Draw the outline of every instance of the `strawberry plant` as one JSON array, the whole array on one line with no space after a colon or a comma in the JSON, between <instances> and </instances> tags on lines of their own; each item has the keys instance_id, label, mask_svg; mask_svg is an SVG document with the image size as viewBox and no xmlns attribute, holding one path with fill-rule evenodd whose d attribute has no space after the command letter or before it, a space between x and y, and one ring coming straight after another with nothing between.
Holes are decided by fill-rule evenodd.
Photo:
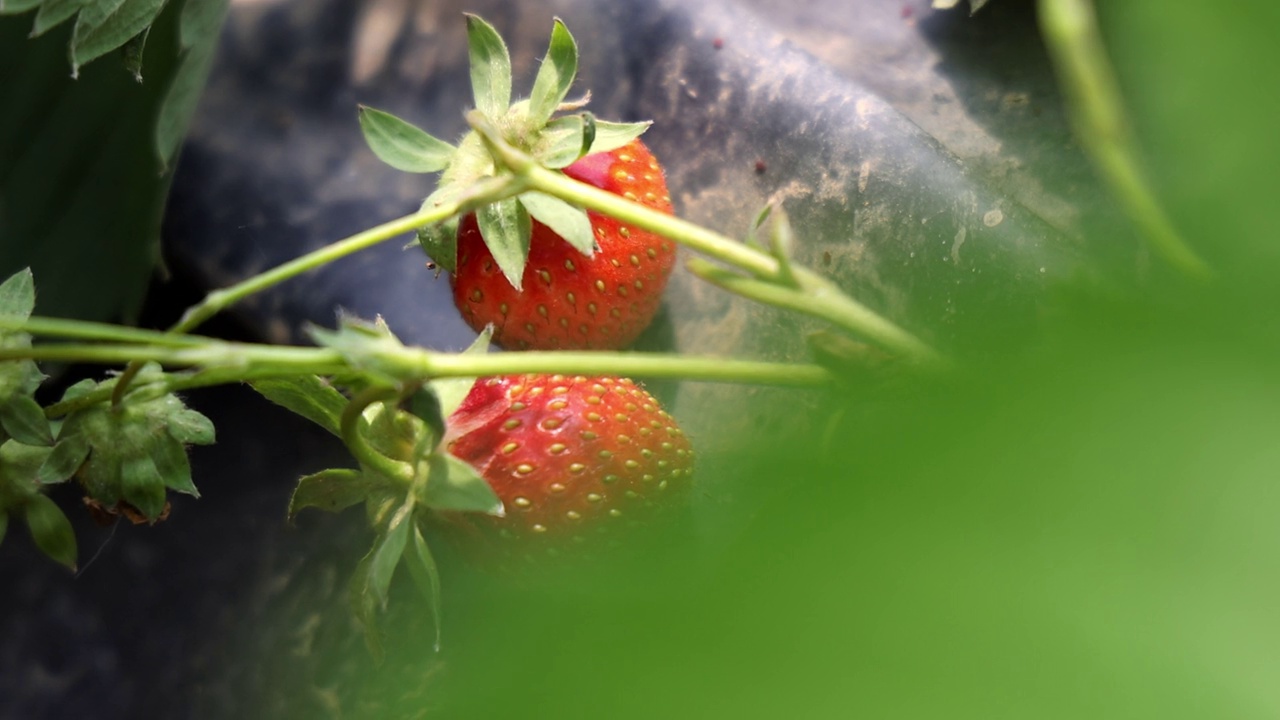
<instances>
[{"instance_id":1,"label":"strawberry plant","mask_svg":"<svg viewBox=\"0 0 1280 720\"><path fill-rule=\"evenodd\" d=\"M180 398L194 388L240 382L332 433L351 453L351 463L300 478L287 513L362 507L374 540L348 577L348 595L371 652L380 656L388 633L381 623L397 582L412 581L432 616L439 650L442 576L433 540L445 536L465 550L540 572L548 555L584 556L648 531L699 490L693 460L697 443L641 383L657 379L817 389L826 399L823 434L792 448L752 448L757 457L797 456L769 476L787 480L756 523L767 533L788 512L813 511L786 494L809 479L795 469L821 467L822 479L844 481L865 504L849 504L847 487L805 487L830 507L856 514L839 532L858 539L848 558L819 545L824 582L805 601L847 609L880 589L872 580L850 590L829 579L831 566L860 562L887 585L898 576L865 559L881 551L868 527L906 545L933 532L943 539L934 579L902 594L914 600L944 591L957 570L1006 550L1003 539L954 551L946 513L914 513L920 497L938 495L982 521L1005 513L1006 506L983 504L983 485L913 487L911 474L873 473L921 417L893 418L870 441L846 430L848 415L859 410L868 376L897 383L873 400L914 402L940 379L961 387L977 373L862 303L821 273L796 262L791 251L800 240L781 206L764 208L745 241L691 223L673 214L661 166L639 139L647 124L605 122L586 111L586 97L569 99L577 64L577 42L558 20L529 98L512 101L511 60L497 31L477 16L466 17L475 101L466 135L453 145L385 112L361 106L357 117L369 147L386 163L411 173L441 173L440 183L417 210L210 294L165 333L37 315L32 273L21 271L0 284L0 540L11 526L25 525L39 550L71 569L79 559L70 523L46 490L73 481L96 516L145 524L169 521L168 490L198 496L185 450L215 441L213 425ZM405 345L383 321L341 316L336 328L312 328L309 348L234 342L193 334L205 320L252 295L347 255L410 234L449 278L458 312L480 334L473 348L459 355ZM822 320L828 328L810 339L812 362L782 363L624 351L652 319L680 249L692 275L730 293ZM1121 124L1088 16L1074 15L1080 4L1045 1L1047 32L1103 180L1115 188L1159 259L1190 279L1193 298L1214 276L1155 201ZM1010 430L1017 443L982 451L1019 460L1038 440L1035 428L980 392L1022 409L1052 392L1027 395L979 383L966 396L982 415L923 416L922 425L968 438L985 422ZM731 592L734 603L699 608L702 618L755 628L784 648L778 627L803 626L803 613L783 612L758 598L761 577L754 575ZM78 362L124 367L121 374L71 385L56 402L36 401L45 373L37 363ZM773 530L774 544L737 560L803 586L784 547L818 545L822 538L793 539ZM965 450L945 445L942 460L913 448L910 465L944 475ZM647 636L622 640L657 645L682 628L683 603ZM958 609L956 619L928 617L950 633L969 619ZM877 514L895 506L916 536ZM825 456L846 459L871 447L856 472ZM600 631L615 615L572 619ZM1083 366L1083 341L1062 355ZM1053 418L1064 437L1076 425ZM514 352L488 353L490 340Z\"/></svg>"}]
</instances>

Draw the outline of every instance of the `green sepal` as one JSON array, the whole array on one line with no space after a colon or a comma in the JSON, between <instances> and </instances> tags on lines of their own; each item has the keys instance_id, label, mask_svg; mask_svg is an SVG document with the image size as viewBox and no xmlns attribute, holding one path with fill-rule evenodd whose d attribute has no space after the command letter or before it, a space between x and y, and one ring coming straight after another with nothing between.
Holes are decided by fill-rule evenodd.
<instances>
[{"instance_id":1,"label":"green sepal","mask_svg":"<svg viewBox=\"0 0 1280 720\"><path fill-rule=\"evenodd\" d=\"M510 284L517 290L522 290L522 278L528 257L532 228L529 214L515 198L509 198L481 207L475 212L478 226L485 243L497 264Z\"/></svg>"},{"instance_id":2,"label":"green sepal","mask_svg":"<svg viewBox=\"0 0 1280 720\"><path fill-rule=\"evenodd\" d=\"M364 409L364 417L367 422L361 429L362 436L370 447L383 456L408 462L413 460L414 449L424 445L431 446L441 437L442 433L437 434L421 419L410 412L399 410L399 400L387 402L373 403Z\"/></svg>"},{"instance_id":3,"label":"green sepal","mask_svg":"<svg viewBox=\"0 0 1280 720\"><path fill-rule=\"evenodd\" d=\"M419 419L425 426L430 442L424 443L420 441L418 445L427 451L433 450L445 434L445 418L441 401L434 388L428 385L420 388L414 392L410 399L410 408L412 415Z\"/></svg>"},{"instance_id":4,"label":"green sepal","mask_svg":"<svg viewBox=\"0 0 1280 720\"><path fill-rule=\"evenodd\" d=\"M380 535L372 548L358 563L348 587L348 597L351 604L353 614L362 632L367 648L376 661L381 662L384 657L384 652L378 620L378 607L376 597L370 586L370 569L372 561L382 539Z\"/></svg>"},{"instance_id":5,"label":"green sepal","mask_svg":"<svg viewBox=\"0 0 1280 720\"><path fill-rule=\"evenodd\" d=\"M49 423L40 405L30 395L14 395L6 400L0 397L0 425L11 437L29 445L53 445L53 438Z\"/></svg>"},{"instance_id":6,"label":"green sepal","mask_svg":"<svg viewBox=\"0 0 1280 720\"><path fill-rule=\"evenodd\" d=\"M433 649L439 653L441 646L441 583L438 568L423 535L419 522L415 522L411 532L410 552L405 554L405 561L410 571L410 575L426 603L426 608L430 613L433 620L435 635Z\"/></svg>"},{"instance_id":7,"label":"green sepal","mask_svg":"<svg viewBox=\"0 0 1280 720\"><path fill-rule=\"evenodd\" d=\"M448 453L434 453L425 459L428 466L427 482L420 489L422 504L435 510L469 512L480 512L500 517L505 514L503 504L483 477L470 465Z\"/></svg>"},{"instance_id":8,"label":"green sepal","mask_svg":"<svg viewBox=\"0 0 1280 720\"><path fill-rule=\"evenodd\" d=\"M586 211L574 206L559 198L537 191L526 191L517 198L531 217L546 226L564 239L573 247L585 255L589 256L593 255L596 243L590 220Z\"/></svg>"},{"instance_id":9,"label":"green sepal","mask_svg":"<svg viewBox=\"0 0 1280 720\"><path fill-rule=\"evenodd\" d=\"M422 228L417 231L417 241L424 252L441 268L451 273L456 269L456 244L459 219L456 215L442 221ZM441 186L423 201L421 209L426 210L453 201L462 191L462 186L446 184Z\"/></svg>"},{"instance_id":10,"label":"green sepal","mask_svg":"<svg viewBox=\"0 0 1280 720\"><path fill-rule=\"evenodd\" d=\"M29 318L34 309L35 297L35 289L33 273L28 267L16 272L0 284L0 317L13 318L24 320Z\"/></svg>"},{"instance_id":11,"label":"green sepal","mask_svg":"<svg viewBox=\"0 0 1280 720\"><path fill-rule=\"evenodd\" d=\"M643 134L652 123L647 121L638 123L618 123L598 120L588 113L558 118L547 124L531 154L547 167L553 169L561 169L570 165L585 155L611 151L623 147Z\"/></svg>"},{"instance_id":12,"label":"green sepal","mask_svg":"<svg viewBox=\"0 0 1280 720\"><path fill-rule=\"evenodd\" d=\"M370 583L380 608L385 609L389 593L390 584L405 548L413 525L412 516L414 505L413 496L408 496L403 504L399 506L389 519L387 526L380 534L370 566Z\"/></svg>"},{"instance_id":13,"label":"green sepal","mask_svg":"<svg viewBox=\"0 0 1280 720\"><path fill-rule=\"evenodd\" d=\"M385 481L366 473L351 469L329 469L301 478L291 497L288 509L288 518L291 522L298 512L306 508L313 508L327 512L338 512L364 501L372 488L385 485Z\"/></svg>"},{"instance_id":14,"label":"green sepal","mask_svg":"<svg viewBox=\"0 0 1280 720\"><path fill-rule=\"evenodd\" d=\"M166 0L93 0L83 7L76 22L71 43L71 61L73 78L77 74L80 66L122 46L151 25L164 7Z\"/></svg>"},{"instance_id":15,"label":"green sepal","mask_svg":"<svg viewBox=\"0 0 1280 720\"><path fill-rule=\"evenodd\" d=\"M551 118L567 95L577 73L578 61L578 49L575 41L562 21L555 18L548 50L536 76L529 103L529 115L532 122L541 125Z\"/></svg>"},{"instance_id":16,"label":"green sepal","mask_svg":"<svg viewBox=\"0 0 1280 720\"><path fill-rule=\"evenodd\" d=\"M406 172L417 173L439 172L448 166L456 150L453 146L431 135L419 128L389 113L361 105L358 110L359 121L366 143L378 158L392 167Z\"/></svg>"},{"instance_id":17,"label":"green sepal","mask_svg":"<svg viewBox=\"0 0 1280 720\"><path fill-rule=\"evenodd\" d=\"M455 412L469 393L475 381L471 376L461 378L443 378L434 380L429 383L438 397L441 412L446 419ZM462 355L479 354L487 354L494 330L493 324L488 324L480 333L470 346L461 353Z\"/></svg>"},{"instance_id":18,"label":"green sepal","mask_svg":"<svg viewBox=\"0 0 1280 720\"><path fill-rule=\"evenodd\" d=\"M510 106L512 79L511 61L507 47L498 32L486 21L474 14L466 14L470 65L470 74L476 108L493 120L503 117Z\"/></svg>"},{"instance_id":19,"label":"green sepal","mask_svg":"<svg viewBox=\"0 0 1280 720\"><path fill-rule=\"evenodd\" d=\"M122 62L125 68L135 79L139 83L143 82L142 67L146 44L150 30L150 25L128 41L122 48Z\"/></svg>"},{"instance_id":20,"label":"green sepal","mask_svg":"<svg viewBox=\"0 0 1280 720\"><path fill-rule=\"evenodd\" d=\"M37 476L39 482L46 485L64 482L77 472L85 461L90 449L90 444L87 438L81 435L60 438L45 461L39 469Z\"/></svg>"},{"instance_id":21,"label":"green sepal","mask_svg":"<svg viewBox=\"0 0 1280 720\"><path fill-rule=\"evenodd\" d=\"M631 123L623 123L595 120L595 137L588 154L592 154L606 152L623 147L639 137L652 125L652 121L647 121Z\"/></svg>"},{"instance_id":22,"label":"green sepal","mask_svg":"<svg viewBox=\"0 0 1280 720\"><path fill-rule=\"evenodd\" d=\"M22 504L26 499L41 491L38 476L39 470L52 451L50 447L29 445L11 439L0 443L0 515L4 514L5 508Z\"/></svg>"},{"instance_id":23,"label":"green sepal","mask_svg":"<svg viewBox=\"0 0 1280 720\"><path fill-rule=\"evenodd\" d=\"M286 378L276 378L250 381L250 386L265 398L315 423L335 435L340 436L340 419L348 400L324 380L314 375L299 375Z\"/></svg>"},{"instance_id":24,"label":"green sepal","mask_svg":"<svg viewBox=\"0 0 1280 720\"><path fill-rule=\"evenodd\" d=\"M337 330L330 330L313 325L307 327L306 332L317 345L337 350L351 366L365 375L369 380L386 385L395 385L399 380L402 369L381 360L380 356L387 353L394 354L405 348L380 317L371 322L340 311Z\"/></svg>"},{"instance_id":25,"label":"green sepal","mask_svg":"<svg viewBox=\"0 0 1280 720\"><path fill-rule=\"evenodd\" d=\"M24 517L32 538L39 549L50 558L74 572L76 568L77 550L76 539L71 524L58 506L50 499L42 494L35 494L24 506Z\"/></svg>"},{"instance_id":26,"label":"green sepal","mask_svg":"<svg viewBox=\"0 0 1280 720\"><path fill-rule=\"evenodd\" d=\"M120 482L124 500L137 509L150 520L154 521L161 515L164 509L166 492L165 484L149 454L121 458L120 466Z\"/></svg>"},{"instance_id":27,"label":"green sepal","mask_svg":"<svg viewBox=\"0 0 1280 720\"><path fill-rule=\"evenodd\" d=\"M172 490L199 498L200 494L193 482L190 464L186 449L181 442L171 436L167 438L159 438L151 447L150 460L154 465L163 485Z\"/></svg>"}]
</instances>

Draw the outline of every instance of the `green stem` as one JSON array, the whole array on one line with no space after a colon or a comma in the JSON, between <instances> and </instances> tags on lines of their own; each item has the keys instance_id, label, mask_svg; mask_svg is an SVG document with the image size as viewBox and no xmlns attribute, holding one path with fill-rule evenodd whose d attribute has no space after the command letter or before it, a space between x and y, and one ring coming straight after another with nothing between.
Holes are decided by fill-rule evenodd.
<instances>
[{"instance_id":1,"label":"green stem","mask_svg":"<svg viewBox=\"0 0 1280 720\"><path fill-rule=\"evenodd\" d=\"M1122 95L1098 28L1096 15L1091 0L1039 0L1039 13L1041 28L1060 79L1071 101L1067 106L1077 135L1101 176L1154 251L1183 273L1198 280L1212 279L1213 271L1183 239L1163 208L1141 168L1140 156L1126 120Z\"/></svg>"},{"instance_id":2,"label":"green stem","mask_svg":"<svg viewBox=\"0 0 1280 720\"><path fill-rule=\"evenodd\" d=\"M792 265L789 272L774 257L720 234L672 215L666 214L541 166L534 158L509 145L479 117L468 115L469 120L503 164L525 181L529 188L556 196L563 200L610 216L623 222L672 239L700 253L739 268L761 281L776 283L781 286L796 282L807 291L807 301L785 307L822 318L922 364L936 364L941 356L926 344L842 292L823 277L803 267Z\"/></svg>"},{"instance_id":3,"label":"green stem","mask_svg":"<svg viewBox=\"0 0 1280 720\"><path fill-rule=\"evenodd\" d=\"M363 413L366 408L375 403L394 400L400 396L397 389L384 387L373 387L360 392L349 402L342 414L340 421L341 436L350 451L360 464L387 477L398 481L407 487L413 482L414 474L413 468L409 464L396 461L383 455L366 443L360 430L364 421Z\"/></svg>"},{"instance_id":4,"label":"green stem","mask_svg":"<svg viewBox=\"0 0 1280 720\"><path fill-rule=\"evenodd\" d=\"M517 178L495 178L477 185L457 198L371 228L286 262L272 269L231 286L210 292L201 302L188 309L180 320L167 331L172 334L189 332L213 316L247 297L339 259L426 226L439 222L476 205L492 202L519 191L522 185ZM141 367L139 362L131 362L119 378L112 401L118 403Z\"/></svg>"},{"instance_id":5,"label":"green stem","mask_svg":"<svg viewBox=\"0 0 1280 720\"><path fill-rule=\"evenodd\" d=\"M607 375L804 387L823 386L833 379L827 370L816 365L776 363L645 353L577 352L536 352L456 355L403 346L390 349L380 345L377 360L380 365L395 368L404 380L528 373ZM261 377L303 373L326 375L352 370L350 361L340 352L328 348L290 347L221 341L187 335L202 344L176 347L125 344L42 344L29 348L0 348L0 359L66 360L110 364L134 360L159 363L171 367L203 367L194 377L216 378L217 382L234 382ZM27 330L44 322L40 317L33 322L11 324L14 329Z\"/></svg>"},{"instance_id":6,"label":"green stem","mask_svg":"<svg viewBox=\"0 0 1280 720\"><path fill-rule=\"evenodd\" d=\"M155 331L97 322L44 317L33 317L27 320L0 316L0 330L26 332L36 336L108 342L149 344L170 347L185 347L198 346L208 342L208 338L169 334Z\"/></svg>"}]
</instances>

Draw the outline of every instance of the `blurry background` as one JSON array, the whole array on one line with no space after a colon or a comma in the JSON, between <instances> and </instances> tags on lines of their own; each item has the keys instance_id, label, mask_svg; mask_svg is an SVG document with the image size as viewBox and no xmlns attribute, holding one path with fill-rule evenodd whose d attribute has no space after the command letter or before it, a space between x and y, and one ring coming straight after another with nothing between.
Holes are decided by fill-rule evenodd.
<instances>
[{"instance_id":1,"label":"blurry background","mask_svg":"<svg viewBox=\"0 0 1280 720\"><path fill-rule=\"evenodd\" d=\"M1100 18L1150 175L1181 231L1221 274L1209 287L1182 281L1147 253L1074 141L1030 2L995 0L973 16L915 0L771 0L470 2L232 1L220 34L179 33L180 2L165 6L147 40L139 85L112 54L67 77L68 24L29 41L33 12L0 19L0 276L33 265L40 313L165 325L205 292L417 207L432 181L383 167L362 144L355 104L386 108L446 138L461 134L468 92L461 10L493 21L511 47L519 89L528 87L555 14L576 34L593 109L604 118L656 120L645 140L664 161L679 214L736 236L767 201L783 201L800 234L799 260L835 278L852 294L965 362L948 383L857 383L827 396L728 386L657 385L699 447L699 493L681 526L629 558L519 583L480 574L444 549L444 652L430 653L432 630L409 587L393 587L388 661L374 667L345 608L346 579L370 540L359 512L283 521L295 478L349 460L330 436L237 387L192 394L189 402L216 421L220 444L191 454L202 499L175 498L173 518L153 528L92 526L69 487L53 494L77 523L83 570L75 579L41 557L16 525L0 550L0 716L559 717L1275 717L1280 714L1277 644L1280 387L1275 296L1274 133L1280 90L1265 79L1280 59L1268 34L1280 18L1268 4L1108 3ZM205 330L229 336L299 343L304 323L331 324L337 307L384 317L404 340L456 350L472 337L419 253L391 243L261 295ZM801 360L812 323L736 300L678 273L645 349Z\"/></svg>"}]
</instances>

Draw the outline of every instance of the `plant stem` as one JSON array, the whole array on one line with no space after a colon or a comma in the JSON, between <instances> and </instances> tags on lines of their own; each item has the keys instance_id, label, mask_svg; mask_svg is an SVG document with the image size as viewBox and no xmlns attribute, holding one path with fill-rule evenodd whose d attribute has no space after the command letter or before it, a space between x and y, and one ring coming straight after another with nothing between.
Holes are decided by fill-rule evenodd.
<instances>
[{"instance_id":1,"label":"plant stem","mask_svg":"<svg viewBox=\"0 0 1280 720\"><path fill-rule=\"evenodd\" d=\"M1121 93L1099 32L1095 10L1090 0L1039 0L1039 13L1041 29L1060 79L1071 100L1067 106L1077 135L1104 182L1108 185L1153 250L1178 270L1198 281L1213 278L1213 271L1183 239L1159 202L1142 170L1138 152L1127 122Z\"/></svg>"},{"instance_id":2,"label":"plant stem","mask_svg":"<svg viewBox=\"0 0 1280 720\"><path fill-rule=\"evenodd\" d=\"M372 387L358 393L345 408L340 419L341 435L345 443L360 464L400 483L407 487L413 482L414 472L411 466L384 456L368 445L360 431L364 419L362 414L366 408L375 403L393 400L399 396L399 391L393 388L381 387Z\"/></svg>"},{"instance_id":3,"label":"plant stem","mask_svg":"<svg viewBox=\"0 0 1280 720\"><path fill-rule=\"evenodd\" d=\"M526 182L529 187L674 240L700 253L739 268L760 280L782 286L794 282L806 291L806 300L785 307L822 318L921 364L937 364L941 356L926 344L842 292L823 277L803 267L792 265L788 274L775 257L720 234L675 216L663 213L543 167L532 157L508 144L479 117L469 114L468 119L503 163ZM760 296L753 299L769 303L773 301Z\"/></svg>"},{"instance_id":4,"label":"plant stem","mask_svg":"<svg viewBox=\"0 0 1280 720\"><path fill-rule=\"evenodd\" d=\"M404 380L534 373L608 375L802 387L823 386L833 379L830 373L818 365L775 363L648 353L612 352L535 352L455 355L412 347L379 345L369 353L376 356L379 365L395 369ZM42 344L29 348L0 348L0 359L67 360L114 365L125 361L156 362L169 367L202 367L194 377L214 378L206 383L192 379L190 387L299 373L330 375L354 369L345 354L329 348L291 347L222 341L187 335L192 344L174 347L139 344L88 344L76 343ZM25 323L7 323L12 329L27 331L46 325L46 319L37 317ZM146 343L154 331L134 331Z\"/></svg>"}]
</instances>

